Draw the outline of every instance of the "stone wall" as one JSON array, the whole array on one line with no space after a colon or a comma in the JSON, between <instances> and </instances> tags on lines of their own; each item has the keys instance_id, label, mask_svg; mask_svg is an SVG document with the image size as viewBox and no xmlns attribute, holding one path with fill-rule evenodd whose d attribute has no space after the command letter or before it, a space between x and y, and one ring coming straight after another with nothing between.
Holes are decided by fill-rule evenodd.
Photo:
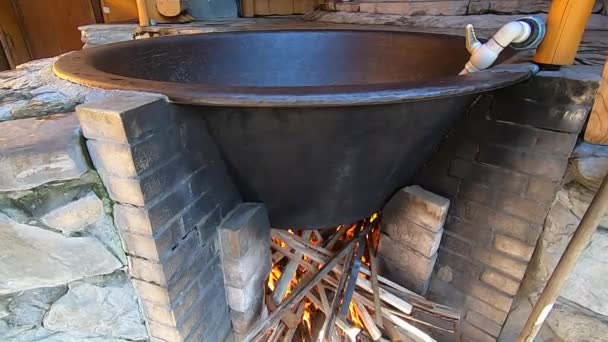
<instances>
[{"instance_id":1,"label":"stone wall","mask_svg":"<svg viewBox=\"0 0 608 342\"><path fill-rule=\"evenodd\" d=\"M426 189L450 199L451 204L430 289L433 298L462 309L464 319L461 326L461 337L478 341L494 341L499 335L530 261L547 215L565 173L569 158L578 136L584 125L598 86L599 74L581 67L557 72L541 72L527 82L480 96L467 115L448 137L433 158L419 173L417 183Z\"/></svg>"},{"instance_id":2,"label":"stone wall","mask_svg":"<svg viewBox=\"0 0 608 342\"><path fill-rule=\"evenodd\" d=\"M113 208L115 221L123 241L128 261L128 271L142 304L149 332L155 341L222 341L230 334L231 324L220 259L218 228L221 222L233 208L241 202L240 195L227 174L225 167L200 115L189 113L187 109L171 106L162 98L142 95L128 96L117 95L77 107L78 116L93 161L112 200L116 202Z\"/></svg>"},{"instance_id":3,"label":"stone wall","mask_svg":"<svg viewBox=\"0 0 608 342\"><path fill-rule=\"evenodd\" d=\"M148 341L148 335L131 282L125 272L126 258L118 235L113 223L111 202L96 172L89 166L87 154L82 144L78 122L73 114L67 113L4 122L0 123L0 237L0 341L6 341L126 341ZM44 99L53 110L65 107L65 101L56 97L54 103L49 95ZM23 116L38 115L36 107L46 114L41 105L31 106ZM12 97L19 93L15 87Z\"/></svg>"},{"instance_id":4,"label":"stone wall","mask_svg":"<svg viewBox=\"0 0 608 342\"><path fill-rule=\"evenodd\" d=\"M517 336L539 295L564 251L608 169L608 147L579 143L571 158L568 173L550 210L532 260L501 336L501 340L510 341ZM603 341L608 334L608 288L605 279L608 269L608 258L606 254L608 247L608 216L600 225L561 292L557 302L541 331L541 337L545 340L586 341Z\"/></svg>"},{"instance_id":5,"label":"stone wall","mask_svg":"<svg viewBox=\"0 0 608 342\"><path fill-rule=\"evenodd\" d=\"M346 2L330 1L320 6L321 10L332 11L341 11L380 14L390 14L412 16L431 16L435 15L442 16L471 15L488 14L526 14L547 13L551 4L551 0L394 0L390 1L374 0L362 0L358 1L350 1ZM602 1L597 1L594 12L603 11L604 5Z\"/></svg>"}]
</instances>

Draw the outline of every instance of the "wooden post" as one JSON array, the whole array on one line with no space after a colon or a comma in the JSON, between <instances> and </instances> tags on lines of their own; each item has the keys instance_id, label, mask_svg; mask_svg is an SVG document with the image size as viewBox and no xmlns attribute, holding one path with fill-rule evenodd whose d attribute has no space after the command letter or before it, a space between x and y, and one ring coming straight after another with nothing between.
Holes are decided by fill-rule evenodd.
<instances>
[{"instance_id":1,"label":"wooden post","mask_svg":"<svg viewBox=\"0 0 608 342\"><path fill-rule=\"evenodd\" d=\"M254 1L256 0L241 0L241 15L244 17L253 17L255 14L255 6Z\"/></svg>"},{"instance_id":2,"label":"wooden post","mask_svg":"<svg viewBox=\"0 0 608 342\"><path fill-rule=\"evenodd\" d=\"M602 78L598 92L595 98L595 101L585 130L584 139L587 142L594 144L608 145L608 60L604 67Z\"/></svg>"},{"instance_id":3,"label":"wooden post","mask_svg":"<svg viewBox=\"0 0 608 342\"><path fill-rule=\"evenodd\" d=\"M177 16L185 10L187 6L186 0L156 0L156 8L159 13L164 16L173 17Z\"/></svg>"},{"instance_id":4,"label":"wooden post","mask_svg":"<svg viewBox=\"0 0 608 342\"><path fill-rule=\"evenodd\" d=\"M148 0L136 0L138 13L139 23L139 25L145 27L150 26L150 20L148 12L147 1Z\"/></svg>"},{"instance_id":5,"label":"wooden post","mask_svg":"<svg viewBox=\"0 0 608 342\"><path fill-rule=\"evenodd\" d=\"M518 339L519 342L532 342L549 314L562 288L575 266L580 256L587 246L591 238L608 208L608 177L605 177L599 189L586 212L566 249L534 307Z\"/></svg>"},{"instance_id":6,"label":"wooden post","mask_svg":"<svg viewBox=\"0 0 608 342\"><path fill-rule=\"evenodd\" d=\"M547 34L537 51L534 60L537 63L547 65L554 65L559 66L572 64L575 58L586 26L596 0L553 0L549 13L547 21Z\"/></svg>"}]
</instances>

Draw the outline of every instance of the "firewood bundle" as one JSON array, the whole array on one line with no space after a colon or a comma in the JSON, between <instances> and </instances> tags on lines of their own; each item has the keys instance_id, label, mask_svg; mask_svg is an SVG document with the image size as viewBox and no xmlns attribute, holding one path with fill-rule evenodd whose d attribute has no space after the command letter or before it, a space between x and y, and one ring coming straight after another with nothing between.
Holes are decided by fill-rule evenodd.
<instances>
[{"instance_id":1,"label":"firewood bundle","mask_svg":"<svg viewBox=\"0 0 608 342\"><path fill-rule=\"evenodd\" d=\"M443 333L453 333L458 325L460 314L451 308L433 302L377 274L376 252L378 228L377 215L351 226L342 226L327 236L315 230L298 231L272 230L273 268L268 284L266 301L269 312L268 317L262 317L246 336L245 341L363 341L434 341L426 331L434 329Z\"/></svg>"}]
</instances>

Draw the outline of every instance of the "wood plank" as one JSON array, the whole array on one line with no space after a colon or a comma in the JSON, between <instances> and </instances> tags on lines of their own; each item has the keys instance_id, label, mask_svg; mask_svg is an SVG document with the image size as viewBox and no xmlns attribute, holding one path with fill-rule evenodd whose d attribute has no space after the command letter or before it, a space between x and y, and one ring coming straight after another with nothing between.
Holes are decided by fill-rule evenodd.
<instances>
[{"instance_id":1,"label":"wood plank","mask_svg":"<svg viewBox=\"0 0 608 342\"><path fill-rule=\"evenodd\" d=\"M255 1L254 8L255 15L268 15L270 14L269 5L269 0L253 0Z\"/></svg>"},{"instance_id":2,"label":"wood plank","mask_svg":"<svg viewBox=\"0 0 608 342\"><path fill-rule=\"evenodd\" d=\"M601 82L589 120L585 130L584 139L586 142L594 144L608 145L608 63L606 63L604 69Z\"/></svg>"},{"instance_id":3,"label":"wood plank","mask_svg":"<svg viewBox=\"0 0 608 342\"><path fill-rule=\"evenodd\" d=\"M26 0L16 0L17 9L22 20L24 29L29 43L33 58L42 58L54 56L67 52L80 49L83 44L80 37L79 26L95 23L95 17L90 0L58 0L52 1Z\"/></svg>"},{"instance_id":4,"label":"wood plank","mask_svg":"<svg viewBox=\"0 0 608 342\"><path fill-rule=\"evenodd\" d=\"M304 14L315 9L316 4L317 6L317 1L315 0L293 0L293 10L294 14Z\"/></svg>"},{"instance_id":5,"label":"wood plank","mask_svg":"<svg viewBox=\"0 0 608 342\"><path fill-rule=\"evenodd\" d=\"M294 5L293 0L269 0L269 10L270 14L279 15L289 15L294 13Z\"/></svg>"},{"instance_id":6,"label":"wood plank","mask_svg":"<svg viewBox=\"0 0 608 342\"><path fill-rule=\"evenodd\" d=\"M255 0L241 0L241 15L244 17L253 17L255 14Z\"/></svg>"},{"instance_id":7,"label":"wood plank","mask_svg":"<svg viewBox=\"0 0 608 342\"><path fill-rule=\"evenodd\" d=\"M133 21L137 20L138 16L136 0L101 0L103 10L104 20L106 23L119 22Z\"/></svg>"},{"instance_id":8,"label":"wood plank","mask_svg":"<svg viewBox=\"0 0 608 342\"><path fill-rule=\"evenodd\" d=\"M8 46L5 52L9 60L16 65L24 63L32 59L26 42L25 35L23 31L16 12L15 11L11 0L0 0L0 30L4 31L4 37Z\"/></svg>"}]
</instances>

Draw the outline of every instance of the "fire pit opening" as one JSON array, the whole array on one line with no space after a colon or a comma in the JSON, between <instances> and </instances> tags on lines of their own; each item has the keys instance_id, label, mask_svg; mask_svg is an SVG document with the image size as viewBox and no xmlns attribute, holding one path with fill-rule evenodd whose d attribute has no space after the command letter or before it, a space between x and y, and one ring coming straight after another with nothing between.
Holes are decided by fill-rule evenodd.
<instances>
[{"instance_id":1,"label":"fire pit opening","mask_svg":"<svg viewBox=\"0 0 608 342\"><path fill-rule=\"evenodd\" d=\"M418 187L406 187L458 119L462 117L480 93L513 84L529 78L537 66L501 64L491 71L462 76L456 75L466 57L462 37L401 32L317 30L277 32L225 33L182 36L114 44L71 53L57 60L53 68L62 77L91 86L161 93L167 97L126 94L79 106L78 115L94 164L115 203L114 215L130 260L130 273L143 306L151 336L166 340L200 340L212 332L220 340L232 332L237 340L289 341L293 339L373 339L401 335L418 340L429 340L428 331L448 333L457 328L459 313L425 298L450 202ZM261 61L268 49L276 53L304 52L283 57L254 72L245 56ZM304 63L304 56L320 61L352 59L354 63ZM301 38L304 44L293 50L294 38Z\"/></svg>"}]
</instances>

